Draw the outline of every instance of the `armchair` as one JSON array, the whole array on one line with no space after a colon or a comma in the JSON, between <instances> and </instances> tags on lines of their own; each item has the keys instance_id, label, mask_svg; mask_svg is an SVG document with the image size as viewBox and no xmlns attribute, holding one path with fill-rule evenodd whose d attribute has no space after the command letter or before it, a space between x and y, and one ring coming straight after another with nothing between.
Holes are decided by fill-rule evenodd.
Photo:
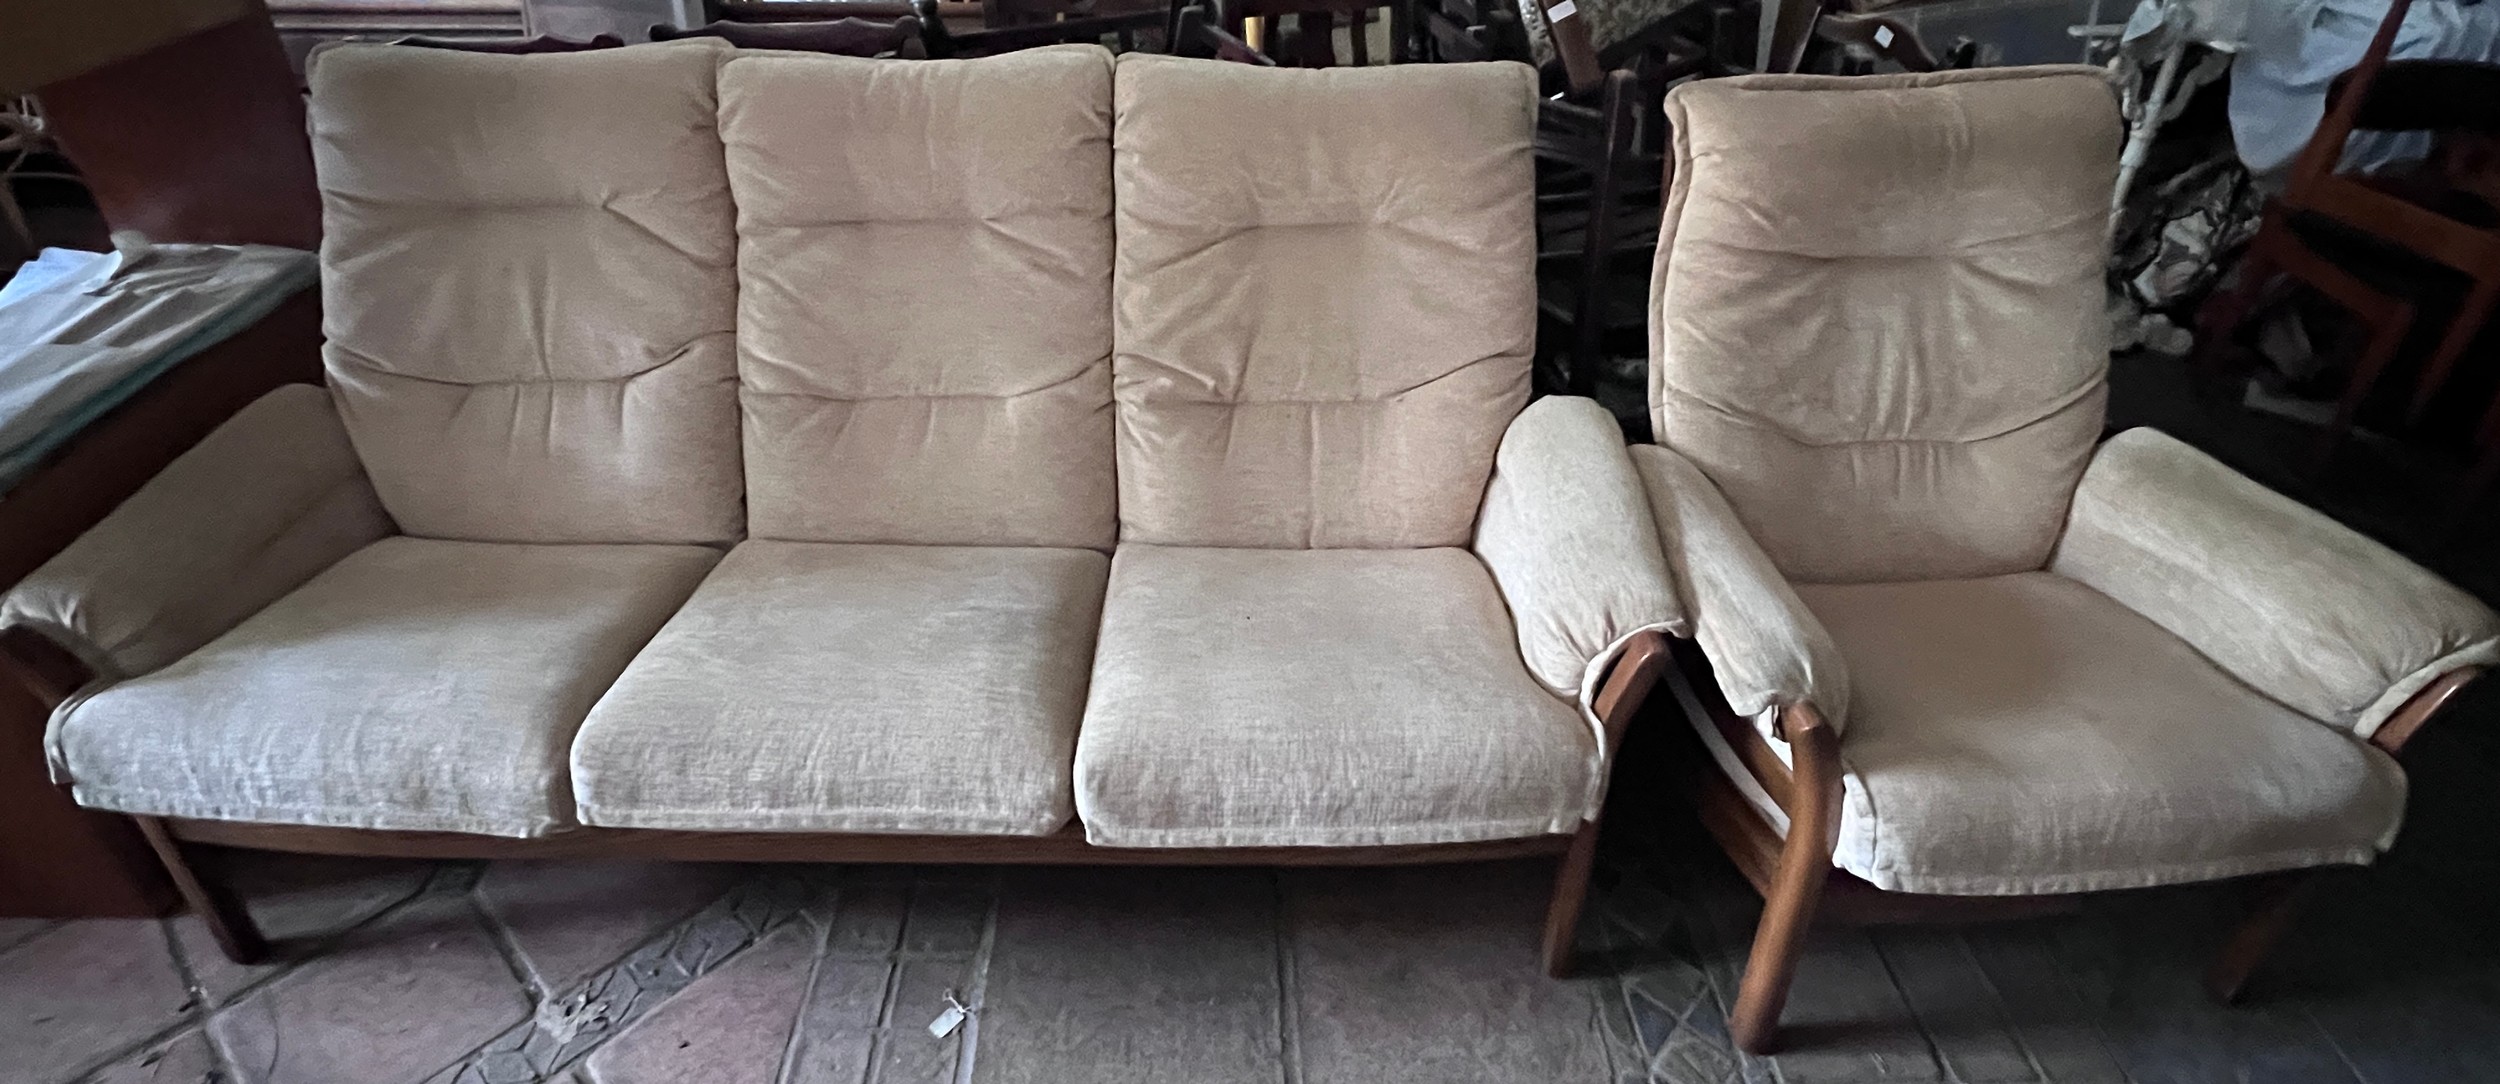
<instances>
[{"instance_id":1,"label":"armchair","mask_svg":"<svg viewBox=\"0 0 2500 1084\"><path fill-rule=\"evenodd\" d=\"M2096 69L2053 67L1864 77L1757 76L1685 85L1667 100L1677 153L1654 280L1651 406L1659 444L1634 449L1672 569L1686 594L1693 640L1670 677L1719 769L1703 793L1705 821L1767 899L1730 1028L1745 1050L1768 1052L1808 926L1819 917L1890 918L2035 910L2062 894L2263 875L2269 892L2208 974L2209 989L2230 1000L2287 924L2301 870L2371 861L2392 842L2403 817L2404 774L2392 755L2465 682L2500 658L2500 616L2384 548L2155 431L2132 430L2102 443L2106 366L2100 311L2104 215L2121 133L2111 91Z\"/></svg>"}]
</instances>

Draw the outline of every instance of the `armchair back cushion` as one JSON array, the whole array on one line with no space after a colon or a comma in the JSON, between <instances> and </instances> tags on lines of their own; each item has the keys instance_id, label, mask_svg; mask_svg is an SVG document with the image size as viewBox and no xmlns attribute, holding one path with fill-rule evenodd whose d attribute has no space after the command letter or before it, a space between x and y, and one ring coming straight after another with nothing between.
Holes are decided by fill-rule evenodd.
<instances>
[{"instance_id":1,"label":"armchair back cushion","mask_svg":"<svg viewBox=\"0 0 2500 1084\"><path fill-rule=\"evenodd\" d=\"M1121 539L1159 545L1277 548L1393 548L1467 545L1504 428L1526 402L1535 317L1532 156L1536 75L1522 64L1465 64L1373 69L1271 69L1131 53L1118 58L1113 169L1120 241L1113 281Z\"/></svg>"},{"instance_id":2,"label":"armchair back cushion","mask_svg":"<svg viewBox=\"0 0 2500 1084\"><path fill-rule=\"evenodd\" d=\"M1062 45L976 61L887 62L845 57L763 53L729 59L721 73L721 131L738 212L739 369L751 534L798 541L1110 548L1116 533L1111 404L1111 61L1100 47Z\"/></svg>"},{"instance_id":3,"label":"armchair back cushion","mask_svg":"<svg viewBox=\"0 0 2500 1084\"><path fill-rule=\"evenodd\" d=\"M1666 101L1675 144L1674 169L1652 284L1652 413L1657 439L1688 457L1714 480L1784 574L1804 582L1854 582L1973 577L2041 569L2060 533L2068 501L2103 425L2106 361L2102 284L2107 209L2121 129L2113 92L2098 68L2042 67L1869 77L1761 76L1687 82Z\"/></svg>"},{"instance_id":4,"label":"armchair back cushion","mask_svg":"<svg viewBox=\"0 0 2500 1084\"><path fill-rule=\"evenodd\" d=\"M324 210L325 363L347 428L385 508L410 535L481 541L703 543L733 540L743 529L733 346L736 236L715 118L714 72L723 49L711 42L528 57L355 45L326 51L311 72L310 122Z\"/></svg>"}]
</instances>

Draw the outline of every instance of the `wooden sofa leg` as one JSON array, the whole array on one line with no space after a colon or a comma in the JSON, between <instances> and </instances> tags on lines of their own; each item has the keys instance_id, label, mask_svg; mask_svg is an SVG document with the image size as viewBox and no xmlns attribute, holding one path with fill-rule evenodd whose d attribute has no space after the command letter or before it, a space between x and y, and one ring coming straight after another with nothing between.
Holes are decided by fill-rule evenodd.
<instances>
[{"instance_id":1,"label":"wooden sofa leg","mask_svg":"<svg viewBox=\"0 0 2500 1084\"><path fill-rule=\"evenodd\" d=\"M1837 736L1811 705L1799 704L1783 710L1782 725L1793 754L1796 803L1789 811L1791 820L1728 1025L1735 1045L1749 1054L1766 1055L1776 1050L1780 1018L1821 896L1830 875L1840 813L1842 779Z\"/></svg>"},{"instance_id":2,"label":"wooden sofa leg","mask_svg":"<svg viewBox=\"0 0 2500 1084\"><path fill-rule=\"evenodd\" d=\"M1585 908L1599 832L1598 822L1591 820L1579 828L1559 865L1544 932L1542 951L1543 964L1549 976L1558 979L1569 978L1573 969L1572 949L1579 921Z\"/></svg>"},{"instance_id":3,"label":"wooden sofa leg","mask_svg":"<svg viewBox=\"0 0 2500 1084\"><path fill-rule=\"evenodd\" d=\"M1612 773L1625 734L1670 661L1670 650L1664 633L1650 629L1630 636L1601 685L1591 705L1603 732L1603 748L1609 751L1603 770ZM1571 950L1589 886L1600 829L1600 818L1592 816L1577 829L1560 865L1544 932L1542 955L1547 974L1559 980L1571 972Z\"/></svg>"},{"instance_id":4,"label":"wooden sofa leg","mask_svg":"<svg viewBox=\"0 0 2500 1084\"><path fill-rule=\"evenodd\" d=\"M257 964L268 956L268 943L242 902L223 881L202 878L161 819L141 816L133 819L188 907L202 919L223 954L235 964Z\"/></svg>"},{"instance_id":5,"label":"wooden sofa leg","mask_svg":"<svg viewBox=\"0 0 2500 1084\"><path fill-rule=\"evenodd\" d=\"M2204 988L2214 1001L2225 1006L2239 1003L2253 974L2296 924L2300 908L2314 892L2319 879L2314 870L2301 870L2259 877L2249 883L2248 915L2232 933L2204 976Z\"/></svg>"}]
</instances>

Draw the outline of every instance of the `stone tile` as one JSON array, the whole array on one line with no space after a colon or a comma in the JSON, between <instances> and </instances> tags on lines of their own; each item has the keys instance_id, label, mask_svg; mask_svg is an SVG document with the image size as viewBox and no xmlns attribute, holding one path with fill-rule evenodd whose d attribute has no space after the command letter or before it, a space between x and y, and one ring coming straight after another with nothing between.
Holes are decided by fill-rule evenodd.
<instances>
[{"instance_id":1,"label":"stone tile","mask_svg":"<svg viewBox=\"0 0 2500 1084\"><path fill-rule=\"evenodd\" d=\"M2000 998L2010 1024L2046 1078L2058 1084L2124 1084L2126 1078L2069 978L2049 947L2044 922L1992 924L1963 931L1963 939Z\"/></svg>"},{"instance_id":2,"label":"stone tile","mask_svg":"<svg viewBox=\"0 0 2500 1084\"><path fill-rule=\"evenodd\" d=\"M1294 1014L1303 1081L1316 1084L1606 1081L1615 1076L1600 1021L1607 983L1550 980L1540 965L1538 946L1552 875L1551 863L1540 861L1372 870L1286 871L1284 878Z\"/></svg>"},{"instance_id":3,"label":"stone tile","mask_svg":"<svg viewBox=\"0 0 2500 1084\"><path fill-rule=\"evenodd\" d=\"M211 1006L225 1003L251 985L294 965L331 939L416 894L426 882L430 867L423 863L246 852L222 852L216 875L228 878L274 947L271 961L247 967L225 959L199 917L185 912L171 920L176 943L201 992Z\"/></svg>"},{"instance_id":4,"label":"stone tile","mask_svg":"<svg viewBox=\"0 0 2500 1084\"><path fill-rule=\"evenodd\" d=\"M948 1036L932 1036L926 1027L944 1009L944 998L950 991L969 1004L969 960L911 959L902 963L887 1014L888 1025L875 1051L877 1084L945 1084L955 1079L957 1062L969 1029L962 1026Z\"/></svg>"},{"instance_id":5,"label":"stone tile","mask_svg":"<svg viewBox=\"0 0 2500 1084\"><path fill-rule=\"evenodd\" d=\"M595 1052L585 1064L588 1078L596 1084L668 1084L699 1080L711 1084L773 1084L778 1079L815 961L822 945L822 932L806 922L792 922L781 926L738 956L689 985Z\"/></svg>"},{"instance_id":6,"label":"stone tile","mask_svg":"<svg viewBox=\"0 0 2500 1084\"><path fill-rule=\"evenodd\" d=\"M910 903L909 883L881 881L857 881L843 887L836 900L827 947L829 954L887 956L897 949Z\"/></svg>"},{"instance_id":7,"label":"stone tile","mask_svg":"<svg viewBox=\"0 0 2500 1084\"><path fill-rule=\"evenodd\" d=\"M1958 1084L2025 1084L2041 1079L2014 1033L2007 1015L1986 975L1980 970L1953 927L1888 927L1871 932L1886 967L1946 1070Z\"/></svg>"},{"instance_id":8,"label":"stone tile","mask_svg":"<svg viewBox=\"0 0 2500 1084\"><path fill-rule=\"evenodd\" d=\"M1656 1079L1671 1084L1719 1084L1740 1077L1740 1064L1724 1028L1724 1012L1686 937L1671 937L1670 943L1679 944L1680 959L1624 977L1625 1000L1642 1049L1646 1052L1650 1071Z\"/></svg>"},{"instance_id":9,"label":"stone tile","mask_svg":"<svg viewBox=\"0 0 2500 1084\"><path fill-rule=\"evenodd\" d=\"M167 1042L156 1044L82 1080L79 1084L221 1084L220 1070L210 1043L203 1032L195 1029L183 1032Z\"/></svg>"},{"instance_id":10,"label":"stone tile","mask_svg":"<svg viewBox=\"0 0 2500 1084\"><path fill-rule=\"evenodd\" d=\"M58 924L58 920L33 918L0 918L0 955Z\"/></svg>"},{"instance_id":11,"label":"stone tile","mask_svg":"<svg viewBox=\"0 0 2500 1084\"><path fill-rule=\"evenodd\" d=\"M2211 1004L2197 984L2200 971L2226 930L2222 885L2093 897L2084 916L2054 925L2061 962L2078 977L2077 985L2130 1080L2142 1084L2184 1084L2216 1080L2264 1081L2268 1084L2350 1084L2357 1079L2330 1039L2298 1007L2264 997L2228 1010Z\"/></svg>"},{"instance_id":12,"label":"stone tile","mask_svg":"<svg viewBox=\"0 0 2500 1084\"><path fill-rule=\"evenodd\" d=\"M1864 930L1822 926L1809 935L1783 1018L1783 1046L1774 1059L1781 1079L1788 1084L1854 1084L1871 1079L1891 1081L1944 1081L1945 1075L1911 1011Z\"/></svg>"},{"instance_id":13,"label":"stone tile","mask_svg":"<svg viewBox=\"0 0 2500 1084\"><path fill-rule=\"evenodd\" d=\"M1243 870L1135 869L1010 870L1002 886L979 1023L975 1076L985 1084L1170 1084L1273 1084L1280 1079L1282 1047L1273 882L1265 873Z\"/></svg>"},{"instance_id":14,"label":"stone tile","mask_svg":"<svg viewBox=\"0 0 2500 1084\"><path fill-rule=\"evenodd\" d=\"M792 1046L786 1084L857 1084L865 1078L874 1052L895 967L891 960L827 955L818 963Z\"/></svg>"},{"instance_id":15,"label":"stone tile","mask_svg":"<svg viewBox=\"0 0 2500 1084\"><path fill-rule=\"evenodd\" d=\"M531 1002L464 897L436 894L354 932L335 951L261 987L211 1017L210 1031L243 1081L259 1084L348 1084L419 1079L460 1058L531 1012Z\"/></svg>"},{"instance_id":16,"label":"stone tile","mask_svg":"<svg viewBox=\"0 0 2500 1084\"><path fill-rule=\"evenodd\" d=\"M0 1080L34 1082L64 1080L111 1059L148 1038L180 1024L190 1010L188 993L168 950L163 926L151 919L94 919L56 924L0 958Z\"/></svg>"},{"instance_id":17,"label":"stone tile","mask_svg":"<svg viewBox=\"0 0 2500 1084\"><path fill-rule=\"evenodd\" d=\"M776 930L793 927L814 944L828 887L809 873L769 868L740 883L685 922L648 941L618 963L590 977L577 990L539 1003L535 1012L429 1079L428 1084L535 1084L560 1077L604 1043L668 1003L673 996Z\"/></svg>"},{"instance_id":18,"label":"stone tile","mask_svg":"<svg viewBox=\"0 0 2500 1084\"><path fill-rule=\"evenodd\" d=\"M2324 1031L2362 1079L2374 1082L2500 1080L2500 941L2473 929L2468 916L2489 916L2489 909L2449 910L2426 902L2409 877L2394 877L2382 869L2331 880L2313 901L2306 919L2253 984L2252 1002L2297 1006Z\"/></svg>"},{"instance_id":19,"label":"stone tile","mask_svg":"<svg viewBox=\"0 0 2500 1084\"><path fill-rule=\"evenodd\" d=\"M544 995L563 992L720 896L744 871L738 867L703 863L501 862L488 867L474 891L489 916L502 924Z\"/></svg>"},{"instance_id":20,"label":"stone tile","mask_svg":"<svg viewBox=\"0 0 2500 1084\"><path fill-rule=\"evenodd\" d=\"M939 882L916 885L911 894L909 916L903 931L903 947L906 952L937 954L969 954L977 950L988 922L994 894L987 886L968 886Z\"/></svg>"}]
</instances>

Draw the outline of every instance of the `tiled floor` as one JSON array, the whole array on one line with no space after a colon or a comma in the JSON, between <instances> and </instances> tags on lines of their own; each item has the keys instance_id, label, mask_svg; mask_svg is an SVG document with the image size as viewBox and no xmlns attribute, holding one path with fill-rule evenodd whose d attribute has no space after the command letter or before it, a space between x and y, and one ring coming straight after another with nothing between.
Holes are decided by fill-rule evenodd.
<instances>
[{"instance_id":1,"label":"tiled floor","mask_svg":"<svg viewBox=\"0 0 2500 1084\"><path fill-rule=\"evenodd\" d=\"M1355 871L750 867L404 863L241 856L235 874L286 960L254 969L224 963L194 920L0 921L0 1084L246 1082L880 1084L961 1081L1007 1084L1772 1081L2500 1082L2500 772L2500 686L2493 686L2415 744L2412 815L2399 847L2376 869L2337 876L2242 1009L2206 1004L2193 980L2230 916L2230 891L2212 886L2102 896L2079 915L1989 926L1822 931L1803 967L1791 1006L1789 1052L1768 1061L1735 1055L1721 1025L1758 903L1652 776L1675 742L1656 737L1617 786L1599 890L1582 932L1589 977L1551 983L1533 957L1551 867L1545 862ZM2436 478L2398 450L2366 443L2324 475L2290 469L2304 432L2197 407L2160 390L2171 373L2122 363L2117 417L2157 423L2421 556L2490 596L2500 588L2491 535L2435 512ZM928 1031L951 993L975 1012L948 1036Z\"/></svg>"},{"instance_id":2,"label":"tiled floor","mask_svg":"<svg viewBox=\"0 0 2500 1084\"><path fill-rule=\"evenodd\" d=\"M190 918L0 926L0 1081L566 1082L572 1084L1271 1082L1319 1084L1775 1081L2446 1082L2500 1080L2500 867L2481 830L2493 813L2490 764L2458 755L2419 775L2415 824L2386 865L2337 879L2244 1009L2203 1002L2194 975L2229 916L2229 892L2208 887L2105 896L2079 915L1989 926L1824 931L1805 963L1790 1011L1790 1051L1766 1062L1735 1055L1721 1025L1757 903L1665 798L1620 819L1583 940L1587 978L1546 981L1533 954L1550 865L1538 861L1414 869L1331 871L414 864L253 856L236 870L288 961L256 970L223 964ZM929 1034L950 993L976 1010L952 1035Z\"/></svg>"}]
</instances>

